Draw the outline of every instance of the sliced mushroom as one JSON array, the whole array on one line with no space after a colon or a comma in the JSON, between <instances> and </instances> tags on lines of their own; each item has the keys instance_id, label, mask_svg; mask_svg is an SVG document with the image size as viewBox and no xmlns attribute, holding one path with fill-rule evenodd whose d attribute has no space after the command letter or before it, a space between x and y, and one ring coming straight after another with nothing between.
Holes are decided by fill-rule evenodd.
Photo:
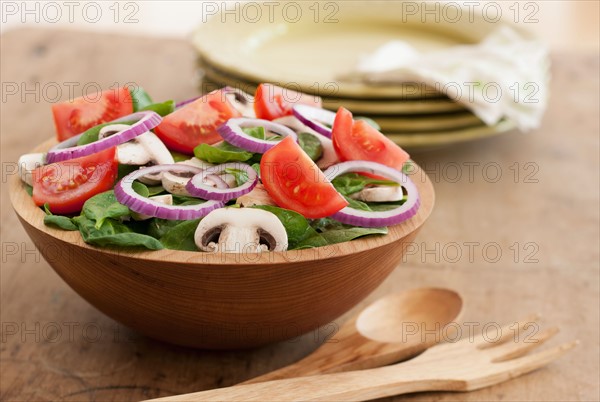
<instances>
[{"instance_id":1,"label":"sliced mushroom","mask_svg":"<svg viewBox=\"0 0 600 402\"><path fill-rule=\"evenodd\" d=\"M265 210L246 208L220 208L210 213L204 218L200 222L195 233L195 242L200 250L210 252L236 253L249 252L280 251L286 251L288 240L285 228L279 219L273 214Z\"/></svg>"},{"instance_id":2,"label":"sliced mushroom","mask_svg":"<svg viewBox=\"0 0 600 402\"><path fill-rule=\"evenodd\" d=\"M401 186L375 186L373 187L367 187L360 191L351 195L350 194L350 198L365 202L388 202L399 201L403 199L404 195L403 190Z\"/></svg>"},{"instance_id":3,"label":"sliced mushroom","mask_svg":"<svg viewBox=\"0 0 600 402\"><path fill-rule=\"evenodd\" d=\"M224 91L225 96L227 100L231 103L234 108L242 114L242 116L250 118L257 118L254 109L254 97L248 94L240 89L227 87Z\"/></svg>"},{"instance_id":4,"label":"sliced mushroom","mask_svg":"<svg viewBox=\"0 0 600 402\"><path fill-rule=\"evenodd\" d=\"M160 139L153 133L148 131L127 142L117 146L117 159L120 164L127 165L141 166L165 164L173 164L174 162L172 154ZM130 126L122 124L111 124L102 128L99 133L99 139L105 138L125 129L130 128ZM161 179L159 174L145 176L139 180L150 185L160 184Z\"/></svg>"},{"instance_id":5,"label":"sliced mushroom","mask_svg":"<svg viewBox=\"0 0 600 402\"><path fill-rule=\"evenodd\" d=\"M316 163L318 167L324 170L333 165L340 162L332 143L332 140L318 133L304 124L294 116L286 116L274 120L275 123L278 123L286 126L298 133L306 132L315 135L321 143L323 150L322 156Z\"/></svg>"},{"instance_id":6,"label":"sliced mushroom","mask_svg":"<svg viewBox=\"0 0 600 402\"><path fill-rule=\"evenodd\" d=\"M252 191L248 193L237 198L236 203L237 204L243 207L250 207L258 205L265 205L276 206L276 204L267 192L262 183L258 183Z\"/></svg>"},{"instance_id":7,"label":"sliced mushroom","mask_svg":"<svg viewBox=\"0 0 600 402\"><path fill-rule=\"evenodd\" d=\"M162 173L162 185L169 193L184 196L190 196L189 192L185 189L187 182L195 175L192 173L176 173L167 171ZM198 167L203 170L213 166L215 166L194 157L192 159L177 163ZM236 187L236 181L235 176L228 174L224 174L219 176L229 187ZM209 179L205 183L212 186L216 186L216 184Z\"/></svg>"},{"instance_id":8,"label":"sliced mushroom","mask_svg":"<svg viewBox=\"0 0 600 402\"><path fill-rule=\"evenodd\" d=\"M158 202L162 203L166 205L173 205L173 197L170 193L165 195L160 195L149 197L149 199ZM152 216L145 215L132 212L131 216L134 220L138 221L142 221L147 220L152 218Z\"/></svg>"},{"instance_id":9,"label":"sliced mushroom","mask_svg":"<svg viewBox=\"0 0 600 402\"><path fill-rule=\"evenodd\" d=\"M21 156L18 161L18 170L21 180L27 184L31 186L33 185L32 178L32 171L39 167L44 166L45 162L45 154L41 153L33 153L31 154L26 154Z\"/></svg>"}]
</instances>

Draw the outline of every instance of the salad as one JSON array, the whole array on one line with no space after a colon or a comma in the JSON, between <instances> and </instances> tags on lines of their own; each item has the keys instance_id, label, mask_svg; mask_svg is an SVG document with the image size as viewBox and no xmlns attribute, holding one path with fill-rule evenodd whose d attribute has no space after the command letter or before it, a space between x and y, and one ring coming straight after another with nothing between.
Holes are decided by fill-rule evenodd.
<instances>
[{"instance_id":1,"label":"salad","mask_svg":"<svg viewBox=\"0 0 600 402\"><path fill-rule=\"evenodd\" d=\"M417 189L405 172L410 163L408 154L380 132L376 124L367 118L356 118L343 107L335 113L322 108L321 99L269 84L260 84L254 96L229 87L177 104L172 100L156 104L142 88L108 90L89 97L52 105L58 144L47 152L23 155L19 161L21 179L36 204L45 210L44 224L67 230L79 231L85 242L99 247L129 247L229 253L279 251L316 247L348 241L364 236L387 234L387 226L403 222L416 214L420 203Z\"/></svg>"}]
</instances>

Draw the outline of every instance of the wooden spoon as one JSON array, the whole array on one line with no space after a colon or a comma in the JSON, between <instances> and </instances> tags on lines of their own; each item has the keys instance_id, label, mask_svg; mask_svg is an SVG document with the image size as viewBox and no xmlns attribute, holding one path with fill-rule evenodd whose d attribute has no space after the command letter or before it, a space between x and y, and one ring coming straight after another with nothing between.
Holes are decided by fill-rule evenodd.
<instances>
[{"instance_id":1,"label":"wooden spoon","mask_svg":"<svg viewBox=\"0 0 600 402\"><path fill-rule=\"evenodd\" d=\"M400 293L390 294L376 301L343 325L335 335L310 355L293 364L249 380L242 384L248 384L287 378L364 369L382 366L407 359L420 353L442 340L443 336L452 337L452 327L445 327L457 319L462 309L463 302L459 294L451 290L438 288L420 288Z\"/></svg>"}]
</instances>

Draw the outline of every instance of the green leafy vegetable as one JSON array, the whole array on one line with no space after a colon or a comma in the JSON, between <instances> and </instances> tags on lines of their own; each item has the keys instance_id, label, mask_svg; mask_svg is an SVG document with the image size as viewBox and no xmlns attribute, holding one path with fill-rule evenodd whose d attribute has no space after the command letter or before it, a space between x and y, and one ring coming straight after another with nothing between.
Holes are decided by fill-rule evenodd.
<instances>
[{"instance_id":1,"label":"green leafy vegetable","mask_svg":"<svg viewBox=\"0 0 600 402\"><path fill-rule=\"evenodd\" d=\"M77 142L77 146L84 145L98 141L99 135L101 129L109 125L118 124L131 125L135 122L125 121L126 122L112 123L106 123L100 124L89 129L84 132L81 136Z\"/></svg>"},{"instance_id":2,"label":"green leafy vegetable","mask_svg":"<svg viewBox=\"0 0 600 402\"><path fill-rule=\"evenodd\" d=\"M82 213L87 219L95 221L96 229L99 229L107 218L118 218L130 215L130 209L116 200L113 190L98 194L92 197L85 202L82 211Z\"/></svg>"},{"instance_id":3,"label":"green leafy vegetable","mask_svg":"<svg viewBox=\"0 0 600 402\"><path fill-rule=\"evenodd\" d=\"M232 145L226 142L223 142L217 145L199 144L194 150L194 154L197 158L213 164L220 164L230 162L245 162L251 159L254 154Z\"/></svg>"},{"instance_id":4,"label":"green leafy vegetable","mask_svg":"<svg viewBox=\"0 0 600 402\"><path fill-rule=\"evenodd\" d=\"M122 178L135 171L139 169L139 166L127 165L119 164L118 166L118 170L117 181L121 180Z\"/></svg>"},{"instance_id":5,"label":"green leafy vegetable","mask_svg":"<svg viewBox=\"0 0 600 402\"><path fill-rule=\"evenodd\" d=\"M319 139L315 135L308 133L300 133L298 136L298 141L300 146L304 151L313 161L317 161L322 156L323 152L323 148L321 143Z\"/></svg>"},{"instance_id":6,"label":"green leafy vegetable","mask_svg":"<svg viewBox=\"0 0 600 402\"><path fill-rule=\"evenodd\" d=\"M175 103L173 100L169 100L161 103L156 103L150 104L139 110L141 111L152 111L158 114L163 117L175 111Z\"/></svg>"},{"instance_id":7,"label":"green leafy vegetable","mask_svg":"<svg viewBox=\"0 0 600 402\"><path fill-rule=\"evenodd\" d=\"M362 201L353 199L346 196L345 197L349 204L348 207L359 210L366 211L372 211L372 210L368 204L363 202Z\"/></svg>"},{"instance_id":8,"label":"green leafy vegetable","mask_svg":"<svg viewBox=\"0 0 600 402\"><path fill-rule=\"evenodd\" d=\"M189 156L175 151L170 151L171 154L175 162L180 162L189 160L190 158Z\"/></svg>"},{"instance_id":9,"label":"green leafy vegetable","mask_svg":"<svg viewBox=\"0 0 600 402\"><path fill-rule=\"evenodd\" d=\"M266 139L266 133L264 127L260 126L256 127L252 127L242 128L242 131L248 135L253 137L259 139L263 140Z\"/></svg>"},{"instance_id":10,"label":"green leafy vegetable","mask_svg":"<svg viewBox=\"0 0 600 402\"><path fill-rule=\"evenodd\" d=\"M57 215L53 215L49 209L49 205L46 203L44 206L44 208L46 215L44 218L44 224L48 226L55 226L64 230L73 231L78 230L77 226L72 222L71 218L64 216Z\"/></svg>"},{"instance_id":11,"label":"green leafy vegetable","mask_svg":"<svg viewBox=\"0 0 600 402\"><path fill-rule=\"evenodd\" d=\"M293 211L272 206L254 206L253 208L261 209L275 214L282 223L286 230L288 237L288 249L293 249L311 247L317 247L326 245L327 243L310 225L307 219L302 215Z\"/></svg>"},{"instance_id":12,"label":"green leafy vegetable","mask_svg":"<svg viewBox=\"0 0 600 402\"><path fill-rule=\"evenodd\" d=\"M233 175L235 178L237 187L238 186L240 186L247 182L249 178L248 179L248 174L243 170L232 168L225 168L225 173Z\"/></svg>"},{"instance_id":13,"label":"green leafy vegetable","mask_svg":"<svg viewBox=\"0 0 600 402\"><path fill-rule=\"evenodd\" d=\"M25 189L25 190L29 196L33 196L33 187L30 185L25 183L23 184Z\"/></svg>"},{"instance_id":14,"label":"green leafy vegetable","mask_svg":"<svg viewBox=\"0 0 600 402\"><path fill-rule=\"evenodd\" d=\"M183 221L170 228L165 233L160 239L160 241L164 247L172 250L195 251L199 251L194 240L194 235L200 220Z\"/></svg>"},{"instance_id":15,"label":"green leafy vegetable","mask_svg":"<svg viewBox=\"0 0 600 402\"><path fill-rule=\"evenodd\" d=\"M141 87L136 87L134 88L130 88L129 91L130 92L133 104L133 112L140 111L154 103L148 93Z\"/></svg>"},{"instance_id":16,"label":"green leafy vegetable","mask_svg":"<svg viewBox=\"0 0 600 402\"><path fill-rule=\"evenodd\" d=\"M332 183L337 190L343 195L350 195L363 190L366 186L371 185L399 186L399 184L390 180L381 180L375 179L355 173L348 173L341 175L332 180Z\"/></svg>"},{"instance_id":17,"label":"green leafy vegetable","mask_svg":"<svg viewBox=\"0 0 600 402\"><path fill-rule=\"evenodd\" d=\"M153 218L148 221L147 231L146 233L154 238L159 239L165 235L171 229L184 221L169 220L158 218Z\"/></svg>"},{"instance_id":18,"label":"green leafy vegetable","mask_svg":"<svg viewBox=\"0 0 600 402\"><path fill-rule=\"evenodd\" d=\"M366 228L347 225L330 218L325 218L312 221L312 226L328 244L335 244L353 240L363 236L375 234L387 234L389 230L385 227L379 228Z\"/></svg>"},{"instance_id":19,"label":"green leafy vegetable","mask_svg":"<svg viewBox=\"0 0 600 402\"><path fill-rule=\"evenodd\" d=\"M135 192L141 196L145 198L149 198L149 190L147 186L140 182L136 181L132 183L132 187Z\"/></svg>"},{"instance_id":20,"label":"green leafy vegetable","mask_svg":"<svg viewBox=\"0 0 600 402\"><path fill-rule=\"evenodd\" d=\"M86 243L98 246L137 247L144 247L148 249L155 250L162 249L163 247L159 240L144 234L134 232L124 224L113 219L105 219L102 224L98 226L94 220L84 215L72 219L79 229L83 239Z\"/></svg>"},{"instance_id":21,"label":"green leafy vegetable","mask_svg":"<svg viewBox=\"0 0 600 402\"><path fill-rule=\"evenodd\" d=\"M253 163L251 167L258 173L258 174L260 178L260 163Z\"/></svg>"}]
</instances>

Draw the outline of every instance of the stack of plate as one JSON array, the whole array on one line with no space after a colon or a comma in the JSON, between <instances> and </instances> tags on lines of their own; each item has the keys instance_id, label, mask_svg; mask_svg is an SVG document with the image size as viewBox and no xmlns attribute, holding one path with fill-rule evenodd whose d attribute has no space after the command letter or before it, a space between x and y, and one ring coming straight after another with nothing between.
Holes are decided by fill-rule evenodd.
<instances>
[{"instance_id":1,"label":"stack of plate","mask_svg":"<svg viewBox=\"0 0 600 402\"><path fill-rule=\"evenodd\" d=\"M471 140L508 131L514 127L506 120L494 126L487 126L463 106L453 101L439 92L420 83L407 83L384 85L369 85L349 78L361 59L386 43L397 40L405 41L418 50L425 51L478 42L499 26L464 10L457 21L457 14L438 6L439 15L427 14L419 7L426 7L424 3L396 1L376 2L297 2L277 3L281 7L265 6L270 3L238 3L235 9L221 10L198 29L192 41L197 49L203 77L203 93L227 85L253 93L259 83L266 82L321 96L325 107L332 110L344 105L356 115L370 117L380 125L383 132L399 144L409 148L429 147Z\"/></svg>"}]
</instances>

